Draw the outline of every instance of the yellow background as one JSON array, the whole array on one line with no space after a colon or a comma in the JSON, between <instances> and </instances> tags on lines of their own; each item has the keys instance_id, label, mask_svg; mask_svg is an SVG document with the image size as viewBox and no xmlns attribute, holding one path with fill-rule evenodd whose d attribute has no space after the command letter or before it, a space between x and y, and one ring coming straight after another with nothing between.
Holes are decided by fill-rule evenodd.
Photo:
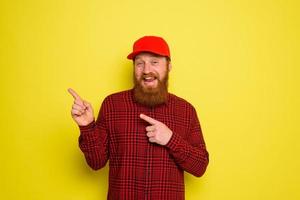
<instances>
[{"instance_id":1,"label":"yellow background","mask_svg":"<svg viewBox=\"0 0 300 200\"><path fill-rule=\"evenodd\" d=\"M183 1L161 0L142 1L134 0L125 1L121 0L104 1L100 0L81 1L77 0L0 0L0 44L1 92L0 181L0 199L37 200L93 200L106 198L107 189L108 167L96 172L88 168L78 146L79 131L69 114L73 100L67 92L67 88L72 87L83 97L93 104L96 116L103 98L114 92L132 87L132 63L125 58L131 50L132 43L138 38L144 35L161 35L170 43L173 66L170 76L170 91L190 101L197 109L210 157L210 163L206 173L201 179L186 174L186 200L267 200L293 200L300 199L299 122L299 24L299 1L295 0L187 0Z\"/></svg>"}]
</instances>

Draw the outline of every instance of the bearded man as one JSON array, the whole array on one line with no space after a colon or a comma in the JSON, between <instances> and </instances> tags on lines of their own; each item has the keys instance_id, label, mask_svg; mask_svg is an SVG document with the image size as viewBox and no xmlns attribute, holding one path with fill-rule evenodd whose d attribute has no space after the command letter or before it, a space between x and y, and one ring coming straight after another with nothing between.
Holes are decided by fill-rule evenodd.
<instances>
[{"instance_id":1,"label":"bearded man","mask_svg":"<svg viewBox=\"0 0 300 200\"><path fill-rule=\"evenodd\" d=\"M81 98L73 89L68 90L74 98L71 114L80 129L79 146L83 153L89 166L95 170L104 167L109 159L109 185L107 199L112 200L139 200L143 199L164 200L181 200L185 198L184 189L184 171L199 177L203 175L206 170L209 160L208 154L195 108L185 100L168 92L168 78L171 67L171 58L168 44L163 38L156 36L145 36L134 42L133 51L126 57L133 61L134 71L134 85L133 89L112 94L105 98L101 106L97 120L94 119L93 109L90 103Z\"/></svg>"}]
</instances>

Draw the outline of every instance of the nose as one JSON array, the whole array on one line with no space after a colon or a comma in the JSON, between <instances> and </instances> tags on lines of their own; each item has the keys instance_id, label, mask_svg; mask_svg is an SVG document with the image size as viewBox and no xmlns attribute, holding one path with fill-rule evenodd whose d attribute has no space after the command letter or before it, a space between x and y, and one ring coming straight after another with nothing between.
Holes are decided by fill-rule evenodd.
<instances>
[{"instance_id":1,"label":"nose","mask_svg":"<svg viewBox=\"0 0 300 200\"><path fill-rule=\"evenodd\" d=\"M144 69L143 70L144 74L147 74L151 72L152 68L151 69L151 64L147 62L144 64Z\"/></svg>"}]
</instances>

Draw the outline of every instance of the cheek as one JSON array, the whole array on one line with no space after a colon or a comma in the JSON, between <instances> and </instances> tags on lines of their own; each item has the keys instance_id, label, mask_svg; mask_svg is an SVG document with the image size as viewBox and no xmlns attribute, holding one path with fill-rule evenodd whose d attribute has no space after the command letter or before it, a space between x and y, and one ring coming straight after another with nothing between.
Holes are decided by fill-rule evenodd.
<instances>
[{"instance_id":1,"label":"cheek","mask_svg":"<svg viewBox=\"0 0 300 200\"><path fill-rule=\"evenodd\" d=\"M158 72L160 80L164 79L166 77L167 71L166 70L162 70Z\"/></svg>"},{"instance_id":2,"label":"cheek","mask_svg":"<svg viewBox=\"0 0 300 200\"><path fill-rule=\"evenodd\" d=\"M141 71L137 70L135 70L134 75L137 80L139 80L142 74Z\"/></svg>"},{"instance_id":3,"label":"cheek","mask_svg":"<svg viewBox=\"0 0 300 200\"><path fill-rule=\"evenodd\" d=\"M156 73L159 74L160 79L163 79L166 75L168 72L168 66L166 65L160 65L160 66L156 68Z\"/></svg>"}]
</instances>

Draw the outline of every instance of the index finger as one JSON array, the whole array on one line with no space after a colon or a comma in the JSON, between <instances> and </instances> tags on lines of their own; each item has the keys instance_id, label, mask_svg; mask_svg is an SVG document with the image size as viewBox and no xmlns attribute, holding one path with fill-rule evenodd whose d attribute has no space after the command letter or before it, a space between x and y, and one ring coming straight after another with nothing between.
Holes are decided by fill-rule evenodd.
<instances>
[{"instance_id":1,"label":"index finger","mask_svg":"<svg viewBox=\"0 0 300 200\"><path fill-rule=\"evenodd\" d=\"M69 88L68 91L73 97L75 100L82 100L82 99L73 89Z\"/></svg>"},{"instance_id":2,"label":"index finger","mask_svg":"<svg viewBox=\"0 0 300 200\"><path fill-rule=\"evenodd\" d=\"M144 120L153 125L158 124L156 123L160 122L146 115L142 114L140 114L140 118Z\"/></svg>"}]
</instances>

